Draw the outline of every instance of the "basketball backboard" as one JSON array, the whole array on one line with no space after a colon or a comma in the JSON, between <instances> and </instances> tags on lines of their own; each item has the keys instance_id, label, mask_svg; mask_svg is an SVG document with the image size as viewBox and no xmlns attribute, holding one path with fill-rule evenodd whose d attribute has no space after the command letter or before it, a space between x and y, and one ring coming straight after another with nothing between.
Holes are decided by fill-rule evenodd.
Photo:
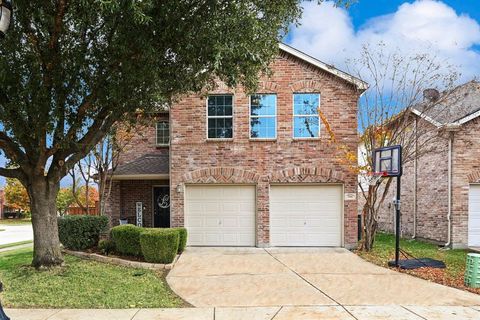
<instances>
[{"instance_id":1,"label":"basketball backboard","mask_svg":"<svg viewBox=\"0 0 480 320\"><path fill-rule=\"evenodd\" d=\"M402 149L400 145L392 146L378 148L373 151L373 172L376 174L382 174L382 176L398 177L402 175L402 170L401 159Z\"/></svg>"}]
</instances>

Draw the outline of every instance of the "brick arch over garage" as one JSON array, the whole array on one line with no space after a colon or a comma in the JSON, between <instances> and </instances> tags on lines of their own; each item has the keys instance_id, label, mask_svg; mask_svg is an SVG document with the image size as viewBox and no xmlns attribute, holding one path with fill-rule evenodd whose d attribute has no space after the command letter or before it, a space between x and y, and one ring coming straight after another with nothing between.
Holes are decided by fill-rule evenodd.
<instances>
[{"instance_id":1,"label":"brick arch over garage","mask_svg":"<svg viewBox=\"0 0 480 320\"><path fill-rule=\"evenodd\" d=\"M256 183L260 180L260 175L253 171L245 170L239 168L227 167L212 167L208 168L204 168L190 172L186 173L183 177L183 182L186 183Z\"/></svg>"},{"instance_id":2,"label":"brick arch over garage","mask_svg":"<svg viewBox=\"0 0 480 320\"><path fill-rule=\"evenodd\" d=\"M480 170L477 170L467 176L469 184L470 183L480 183Z\"/></svg>"},{"instance_id":3,"label":"brick arch over garage","mask_svg":"<svg viewBox=\"0 0 480 320\"><path fill-rule=\"evenodd\" d=\"M277 182L281 183L286 182L307 182L314 183L312 182L329 183L343 183L345 178L342 172L327 168L321 167L312 166L302 167L298 166L296 167L286 168L286 169L277 171L270 175L268 179L271 182Z\"/></svg>"}]
</instances>

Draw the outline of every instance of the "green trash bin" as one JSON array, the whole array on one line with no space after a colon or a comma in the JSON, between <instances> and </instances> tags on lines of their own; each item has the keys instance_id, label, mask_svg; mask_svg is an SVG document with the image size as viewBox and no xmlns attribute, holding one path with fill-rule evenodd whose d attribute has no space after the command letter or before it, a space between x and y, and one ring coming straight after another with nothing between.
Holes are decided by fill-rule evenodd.
<instances>
[{"instance_id":1,"label":"green trash bin","mask_svg":"<svg viewBox=\"0 0 480 320\"><path fill-rule=\"evenodd\" d=\"M469 287L476 288L480 288L480 254L478 253L469 253L467 256L465 276L465 284Z\"/></svg>"}]
</instances>

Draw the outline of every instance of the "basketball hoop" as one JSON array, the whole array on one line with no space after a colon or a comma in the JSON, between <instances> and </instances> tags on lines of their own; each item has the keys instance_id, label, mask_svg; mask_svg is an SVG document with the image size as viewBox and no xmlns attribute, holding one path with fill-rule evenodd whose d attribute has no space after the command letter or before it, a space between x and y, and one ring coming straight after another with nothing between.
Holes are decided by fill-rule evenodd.
<instances>
[{"instance_id":1,"label":"basketball hoop","mask_svg":"<svg viewBox=\"0 0 480 320\"><path fill-rule=\"evenodd\" d=\"M368 172L367 175L369 178L369 184L370 186L374 186L378 184L381 180L382 178L387 177L388 177L388 173L385 171L381 172Z\"/></svg>"}]
</instances>

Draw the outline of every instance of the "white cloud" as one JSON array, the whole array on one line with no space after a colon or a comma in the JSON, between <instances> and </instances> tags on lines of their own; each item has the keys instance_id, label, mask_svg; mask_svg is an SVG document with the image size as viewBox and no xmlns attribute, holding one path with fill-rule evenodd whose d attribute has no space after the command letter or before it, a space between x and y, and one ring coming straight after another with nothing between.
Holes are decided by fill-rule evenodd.
<instances>
[{"instance_id":1,"label":"white cloud","mask_svg":"<svg viewBox=\"0 0 480 320\"><path fill-rule=\"evenodd\" d=\"M392 51L399 50L406 55L410 54L430 52L438 56L441 60L457 66L462 74L462 80L468 80L475 76L480 76L480 53L472 48L476 45L480 45L480 24L466 15L456 13L454 9L440 1L428 0L418 0L412 3L404 3L393 13L371 19L355 30L347 10L334 7L332 3L328 1L319 6L314 2L304 3L304 13L299 27L291 30L289 37L291 45L326 62L344 68L346 58L355 58L363 44L375 44L381 41Z\"/></svg>"}]
</instances>

